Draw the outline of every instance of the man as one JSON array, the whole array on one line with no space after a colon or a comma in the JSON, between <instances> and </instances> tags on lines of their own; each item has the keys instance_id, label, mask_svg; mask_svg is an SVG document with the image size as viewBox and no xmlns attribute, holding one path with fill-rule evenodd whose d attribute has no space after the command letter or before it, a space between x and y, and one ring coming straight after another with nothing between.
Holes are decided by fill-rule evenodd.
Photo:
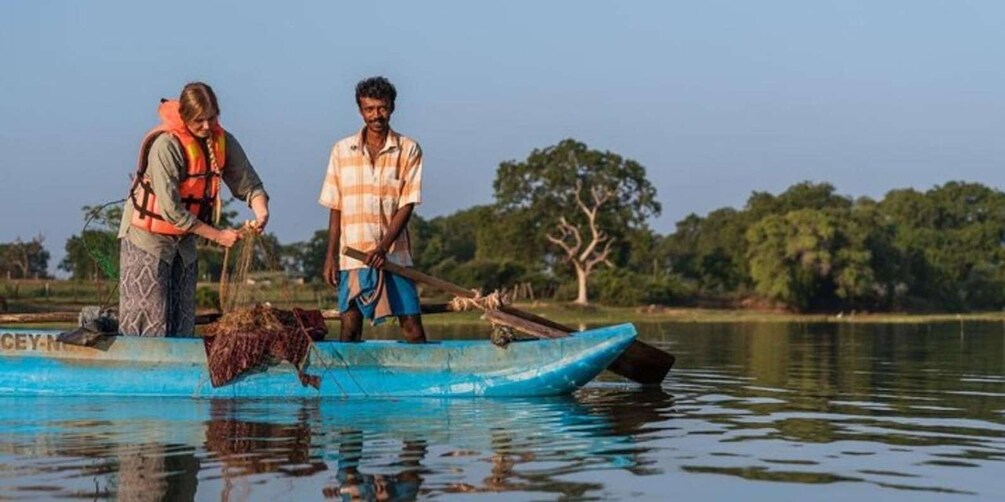
<instances>
[{"instance_id":1,"label":"man","mask_svg":"<svg viewBox=\"0 0 1005 502\"><path fill-rule=\"evenodd\" d=\"M392 130L389 122L395 106L396 89L385 77L372 77L359 82L356 87L356 101L365 126L358 132L337 142L332 149L319 202L330 209L328 239L323 275L325 282L338 290L342 341L361 341L363 316L377 324L390 315L397 316L406 341L413 343L424 343L426 339L422 325L417 291L412 280L379 270L387 260L402 266L411 266L410 244L406 227L414 208L421 200L422 152L417 142ZM345 245L367 252L363 262L339 254Z\"/></svg>"}]
</instances>

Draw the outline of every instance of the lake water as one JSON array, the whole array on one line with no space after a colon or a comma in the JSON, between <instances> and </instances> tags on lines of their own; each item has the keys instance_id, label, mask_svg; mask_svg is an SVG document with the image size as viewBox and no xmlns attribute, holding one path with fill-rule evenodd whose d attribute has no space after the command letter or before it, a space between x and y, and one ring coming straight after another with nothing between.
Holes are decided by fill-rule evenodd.
<instances>
[{"instance_id":1,"label":"lake water","mask_svg":"<svg viewBox=\"0 0 1005 502\"><path fill-rule=\"evenodd\" d=\"M640 324L643 339L674 353L679 361L661 389L644 390L607 375L570 397L539 399L220 401L180 399L0 398L0 499L268 500L363 499L409 500L413 498L515 500L589 499L694 500L974 500L1005 499L1005 324L994 323L906 325L814 324ZM466 330L433 329L440 338L455 337Z\"/></svg>"}]
</instances>

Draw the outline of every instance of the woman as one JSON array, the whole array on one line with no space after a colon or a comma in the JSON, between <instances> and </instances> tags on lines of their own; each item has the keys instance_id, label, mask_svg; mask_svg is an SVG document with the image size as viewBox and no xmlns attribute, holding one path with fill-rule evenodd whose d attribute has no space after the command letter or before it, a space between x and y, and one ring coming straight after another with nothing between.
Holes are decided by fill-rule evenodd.
<instances>
[{"instance_id":1,"label":"woman","mask_svg":"<svg viewBox=\"0 0 1005 502\"><path fill-rule=\"evenodd\" d=\"M120 230L120 284L119 329L122 334L146 336L193 336L195 331L196 241L199 236L229 249L241 237L237 230L216 228L220 211L220 180L227 185L234 197L247 202L253 211L258 232L263 231L269 219L268 198L261 181L237 140L219 126L218 119L220 110L213 90L207 84L196 82L185 86L178 100L163 100L159 108L161 124L148 133L141 145L138 169L125 205Z\"/></svg>"}]
</instances>

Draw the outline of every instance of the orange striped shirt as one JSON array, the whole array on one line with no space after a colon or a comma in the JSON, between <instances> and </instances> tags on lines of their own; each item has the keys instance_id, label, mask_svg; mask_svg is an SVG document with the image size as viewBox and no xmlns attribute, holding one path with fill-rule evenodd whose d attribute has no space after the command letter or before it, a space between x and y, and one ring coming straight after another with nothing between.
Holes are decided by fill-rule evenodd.
<instances>
[{"instance_id":1,"label":"orange striped shirt","mask_svg":"<svg viewBox=\"0 0 1005 502\"><path fill-rule=\"evenodd\" d=\"M397 210L407 204L418 205L421 201L422 152L417 142L392 130L375 160L371 160L361 132L339 140L332 149L319 200L321 205L341 212L341 247L350 246L365 252L375 248L388 230L392 217ZM406 229L393 243L386 256L389 261L404 266L412 266L409 237ZM364 263L341 254L340 269L345 270L365 267Z\"/></svg>"}]
</instances>

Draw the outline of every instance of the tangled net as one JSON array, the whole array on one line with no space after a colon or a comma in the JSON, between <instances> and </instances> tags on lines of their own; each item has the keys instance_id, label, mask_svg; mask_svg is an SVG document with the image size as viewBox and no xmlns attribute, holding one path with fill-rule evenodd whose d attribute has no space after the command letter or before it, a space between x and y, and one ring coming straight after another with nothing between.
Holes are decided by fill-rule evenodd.
<instances>
[{"instance_id":1,"label":"tangled net","mask_svg":"<svg viewBox=\"0 0 1005 502\"><path fill-rule=\"evenodd\" d=\"M219 321L207 327L203 338L207 354L207 361L213 387L219 387L246 373L261 370L285 360L294 366L303 385L309 385L317 389L320 385L319 377L304 373L314 338L323 338L327 331L320 315L298 309L291 311L274 309L266 305L257 305L251 308L236 310L225 314Z\"/></svg>"},{"instance_id":2,"label":"tangled net","mask_svg":"<svg viewBox=\"0 0 1005 502\"><path fill-rule=\"evenodd\" d=\"M216 387L227 383L247 373L261 370L282 361L287 361L296 367L301 384L319 388L321 379L304 372L314 340L322 340L328 330L319 311L291 310L278 309L266 304L251 304L248 283L249 272L256 262L256 257L274 258L275 254L265 246L254 226L246 224L241 231L242 237L232 265L230 249L225 251L220 287L220 304L224 315L204 330L204 340L212 384ZM262 255L255 255L260 246ZM289 297L288 291L284 288L283 292Z\"/></svg>"},{"instance_id":3,"label":"tangled net","mask_svg":"<svg viewBox=\"0 0 1005 502\"><path fill-rule=\"evenodd\" d=\"M274 250L269 249L264 240L260 239L258 231L253 224L249 222L240 229L241 239L232 249L228 248L224 250L223 266L221 270L219 293L219 302L222 312L229 312L251 303L250 292L247 286L249 275L256 262L256 258L270 266L278 267L278 262L275 258ZM288 292L284 288L283 293L288 297Z\"/></svg>"}]
</instances>

